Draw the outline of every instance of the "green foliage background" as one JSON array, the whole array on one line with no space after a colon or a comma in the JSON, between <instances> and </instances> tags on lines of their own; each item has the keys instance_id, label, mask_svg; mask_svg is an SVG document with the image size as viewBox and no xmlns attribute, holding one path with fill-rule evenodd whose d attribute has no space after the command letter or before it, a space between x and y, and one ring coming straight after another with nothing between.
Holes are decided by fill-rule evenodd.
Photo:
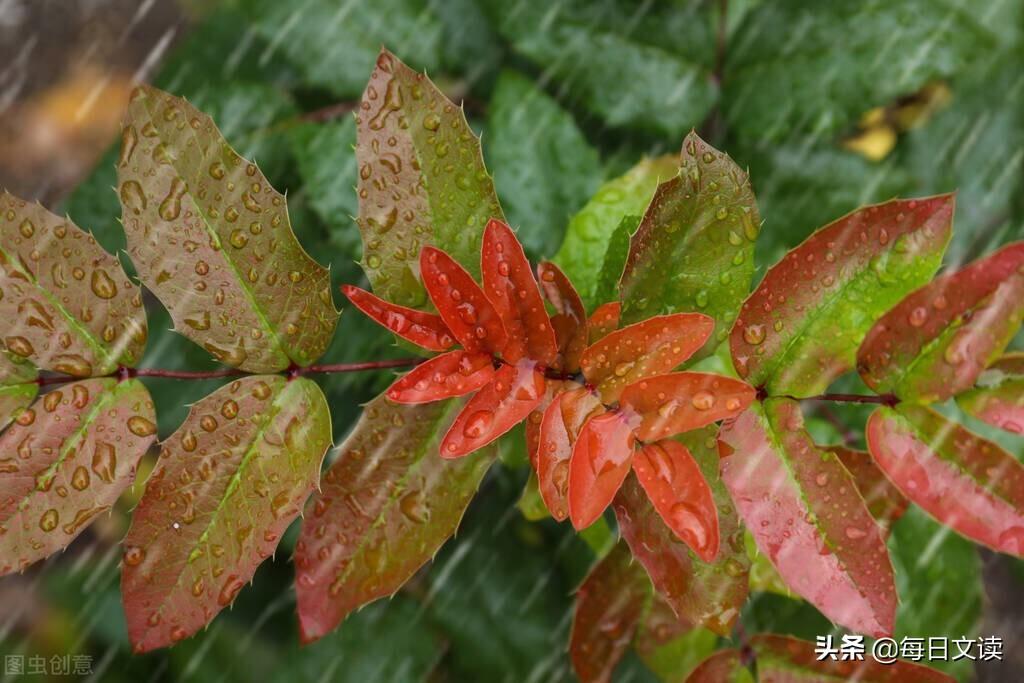
<instances>
[{"instance_id":1,"label":"green foliage background","mask_svg":"<svg viewBox=\"0 0 1024 683\"><path fill-rule=\"evenodd\" d=\"M351 115L322 116L323 108L357 101L382 43L464 105L472 127L483 134L484 155L506 212L532 258L554 256L565 239L591 250L589 263L622 263L615 258L645 201L641 193L622 205L598 240L590 239L591 221L571 219L604 183L621 175L642 158L674 153L691 127L749 169L764 222L756 251L757 275L817 227L866 202L959 189L955 236L947 260L960 263L1024 235L1021 193L1024 152L1024 46L1020 3L961 0L886 0L815 2L808 0L499 2L495 0L235 0L218 4L176 47L154 82L209 112L241 155L254 158L279 190L287 190L292 222L306 249L332 268L333 281L367 285L357 262L355 127ZM571 679L566 651L574 587L581 581L603 539L580 539L563 524L527 522L515 505L528 472L522 452L507 446L453 542L394 599L370 605L317 645L298 649L290 560L295 528L238 601L205 632L167 651L131 657L119 601L116 538L131 505L116 510L106 538L94 531L23 578L55 614L46 632L0 634L3 652L91 654L103 680L545 681ZM891 539L902 601L897 635L976 635L982 606L981 563L975 547L914 512L899 522ZM866 110L893 105L939 81L952 92L948 105L898 135L891 153L874 162L842 146ZM110 250L123 249L112 149L63 207ZM811 638L832 628L813 608L784 596L758 592L743 616L747 629L792 633ZM326 360L338 362L406 356L381 329L348 307ZM389 373L321 377L333 409L336 441L342 439L364 403L391 382ZM203 350L166 331L171 323L154 299L146 366L201 368L213 365ZM164 437L182 421L187 407L219 383L150 381ZM617 681L656 680L632 654L618 671ZM819 420L817 438L836 443L841 433ZM850 425L863 425L864 411L843 409L838 416ZM595 270L590 278L602 294L613 280ZM969 662L949 666L961 680L972 680ZM1020 440L1003 440L1019 456Z\"/></svg>"}]
</instances>

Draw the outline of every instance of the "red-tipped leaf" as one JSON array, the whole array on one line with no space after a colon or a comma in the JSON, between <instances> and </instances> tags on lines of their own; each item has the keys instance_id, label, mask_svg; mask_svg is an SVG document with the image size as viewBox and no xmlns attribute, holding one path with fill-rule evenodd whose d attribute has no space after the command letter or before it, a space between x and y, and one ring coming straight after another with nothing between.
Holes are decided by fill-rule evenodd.
<instances>
[{"instance_id":1,"label":"red-tipped leaf","mask_svg":"<svg viewBox=\"0 0 1024 683\"><path fill-rule=\"evenodd\" d=\"M515 365L505 365L495 373L493 380L472 397L455 420L441 444L441 456L447 458L458 458L477 450L495 440L528 416L542 399L545 391L544 375L537 365L528 361L521 361Z\"/></svg>"},{"instance_id":2,"label":"red-tipped leaf","mask_svg":"<svg viewBox=\"0 0 1024 683\"><path fill-rule=\"evenodd\" d=\"M957 396L957 404L967 413L987 423L1015 434L1024 433L1024 354L1018 353L1006 355L986 369L979 377L976 387Z\"/></svg>"},{"instance_id":3,"label":"red-tipped leaf","mask_svg":"<svg viewBox=\"0 0 1024 683\"><path fill-rule=\"evenodd\" d=\"M904 495L938 520L966 537L1002 552L1024 557L1024 466L999 446L953 423L927 407L909 404L901 404L895 408L881 407L868 420L866 433L869 449L877 464Z\"/></svg>"},{"instance_id":4,"label":"red-tipped leaf","mask_svg":"<svg viewBox=\"0 0 1024 683\"><path fill-rule=\"evenodd\" d=\"M442 318L438 315L425 312L393 304L357 287L350 285L342 285L342 291L352 304L365 314L398 336L425 349L435 351L444 351L454 345L455 339Z\"/></svg>"},{"instance_id":5,"label":"red-tipped leaf","mask_svg":"<svg viewBox=\"0 0 1024 683\"><path fill-rule=\"evenodd\" d=\"M672 440L665 440L643 446L634 456L633 469L652 503L668 527L696 553L705 562L714 561L719 549L719 526L717 513L711 491L692 455L683 444Z\"/></svg>"},{"instance_id":6,"label":"red-tipped leaf","mask_svg":"<svg viewBox=\"0 0 1024 683\"><path fill-rule=\"evenodd\" d=\"M585 351L581 360L581 368L589 383L596 386L604 401L609 404L617 401L625 387L642 379L670 371L688 358L702 346L714 329L714 320L699 313L682 313L655 317L612 332L592 345Z\"/></svg>"},{"instance_id":7,"label":"red-tipped leaf","mask_svg":"<svg viewBox=\"0 0 1024 683\"><path fill-rule=\"evenodd\" d=\"M1000 355L1019 328L1024 317L1024 241L1008 246L955 272L936 279L909 295L880 319L869 332L858 352L857 367L864 381L878 393L894 393L904 399L942 401L972 387L982 371Z\"/></svg>"},{"instance_id":8,"label":"red-tipped leaf","mask_svg":"<svg viewBox=\"0 0 1024 683\"><path fill-rule=\"evenodd\" d=\"M634 417L618 410L597 415L588 420L581 431L574 445L570 463L568 500L570 521L577 530L585 529L597 520L612 501L629 472L635 444L632 421Z\"/></svg>"},{"instance_id":9,"label":"red-tipped leaf","mask_svg":"<svg viewBox=\"0 0 1024 683\"><path fill-rule=\"evenodd\" d=\"M603 405L592 391L577 385L576 389L564 392L552 402L545 411L541 422L537 462L539 491L548 509L556 520L563 521L568 515L568 492L570 459L577 434L589 417L604 411Z\"/></svg>"},{"instance_id":10,"label":"red-tipped leaf","mask_svg":"<svg viewBox=\"0 0 1024 683\"><path fill-rule=\"evenodd\" d=\"M870 512L877 522L886 530L903 515L910 502L886 477L872 459L869 453L838 446L828 448L836 454L852 476Z\"/></svg>"},{"instance_id":11,"label":"red-tipped leaf","mask_svg":"<svg viewBox=\"0 0 1024 683\"><path fill-rule=\"evenodd\" d=\"M892 634L897 601L892 565L879 528L856 489L853 479L834 454L817 449L804 429L799 403L790 399L771 399L753 406L721 430L720 439L726 444L721 473L741 516L763 554L768 557L786 583L836 624L867 635L879 636Z\"/></svg>"},{"instance_id":12,"label":"red-tipped leaf","mask_svg":"<svg viewBox=\"0 0 1024 683\"><path fill-rule=\"evenodd\" d=\"M644 419L637 429L637 438L643 441L654 441L702 427L713 422L736 416L748 407L756 396L755 390L743 382L719 375L693 372L679 372L650 377L631 385L624 390L620 398L622 405L629 406Z\"/></svg>"},{"instance_id":13,"label":"red-tipped leaf","mask_svg":"<svg viewBox=\"0 0 1024 683\"><path fill-rule=\"evenodd\" d=\"M621 303L617 301L601 304L594 311L588 319L588 331L589 341L592 345L618 328L621 312Z\"/></svg>"},{"instance_id":14,"label":"red-tipped leaf","mask_svg":"<svg viewBox=\"0 0 1024 683\"><path fill-rule=\"evenodd\" d=\"M580 358L588 343L588 323L585 307L578 293L566 275L552 262L542 262L537 268L540 285L545 297L555 309L555 313L551 318L551 323L554 330L558 347L558 358L555 365L564 371L574 372L578 370Z\"/></svg>"},{"instance_id":15,"label":"red-tipped leaf","mask_svg":"<svg viewBox=\"0 0 1024 683\"><path fill-rule=\"evenodd\" d=\"M503 222L492 218L484 231L481 259L481 267L484 290L504 324L508 337L503 353L506 360L514 363L525 357L546 366L550 365L555 361L558 351L554 333L530 265L514 232Z\"/></svg>"},{"instance_id":16,"label":"red-tipped leaf","mask_svg":"<svg viewBox=\"0 0 1024 683\"><path fill-rule=\"evenodd\" d=\"M466 270L444 251L429 246L422 249L420 259L421 276L427 292L444 322L458 341L467 351L493 353L500 353L506 345L507 337L501 318L480 287Z\"/></svg>"},{"instance_id":17,"label":"red-tipped leaf","mask_svg":"<svg viewBox=\"0 0 1024 683\"><path fill-rule=\"evenodd\" d=\"M482 387L492 380L495 373L491 356L488 354L457 350L430 359L419 365L393 383L386 393L388 399L394 402L410 404L423 403L465 395Z\"/></svg>"}]
</instances>

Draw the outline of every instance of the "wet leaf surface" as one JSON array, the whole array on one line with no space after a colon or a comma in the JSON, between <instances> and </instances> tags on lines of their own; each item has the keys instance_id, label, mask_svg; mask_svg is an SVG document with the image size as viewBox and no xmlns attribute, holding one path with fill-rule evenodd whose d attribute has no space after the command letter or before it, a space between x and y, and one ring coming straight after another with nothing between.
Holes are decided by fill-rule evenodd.
<instances>
[{"instance_id":1,"label":"wet leaf surface","mask_svg":"<svg viewBox=\"0 0 1024 683\"><path fill-rule=\"evenodd\" d=\"M320 388L309 379L265 375L248 377L227 384L194 405L183 425L162 444L161 456L133 516L131 528L124 542L122 590L130 640L136 653L177 643L207 625L218 612L230 605L261 563L276 550L281 535L300 513L307 498L317 485L321 461L331 441L330 412Z\"/></svg>"},{"instance_id":2,"label":"wet leaf surface","mask_svg":"<svg viewBox=\"0 0 1024 683\"><path fill-rule=\"evenodd\" d=\"M467 506L495 455L491 451L455 461L440 458L439 442L461 406L457 401L415 406L398 406L380 397L370 403L356 427L339 449L338 458L322 478L321 490L307 508L295 557L299 620L303 641L314 641L336 627L349 613L368 602L393 593L436 553L439 547L454 533Z\"/></svg>"},{"instance_id":3,"label":"wet leaf surface","mask_svg":"<svg viewBox=\"0 0 1024 683\"><path fill-rule=\"evenodd\" d=\"M1024 354L1008 354L989 366L979 377L976 387L960 394L956 397L957 403L965 412L985 422L1015 434L1024 433Z\"/></svg>"},{"instance_id":4,"label":"wet leaf surface","mask_svg":"<svg viewBox=\"0 0 1024 683\"><path fill-rule=\"evenodd\" d=\"M637 438L647 443L703 427L711 423L737 416L755 400L756 392L749 385L731 378L715 374L692 372L680 372L649 377L627 387L620 396L620 403L641 415L642 421L637 430Z\"/></svg>"},{"instance_id":5,"label":"wet leaf surface","mask_svg":"<svg viewBox=\"0 0 1024 683\"><path fill-rule=\"evenodd\" d=\"M102 513L108 511L134 479L137 463L156 438L156 424L152 401L146 388L136 380L120 381L105 378L81 380L52 389L19 414L0 439L0 575L21 570L65 547Z\"/></svg>"},{"instance_id":6,"label":"wet leaf surface","mask_svg":"<svg viewBox=\"0 0 1024 683\"><path fill-rule=\"evenodd\" d=\"M851 475L871 514L883 529L888 531L907 509L909 501L887 478L874 462L869 453L840 446L835 446L827 448L836 455Z\"/></svg>"},{"instance_id":7,"label":"wet leaf surface","mask_svg":"<svg viewBox=\"0 0 1024 683\"><path fill-rule=\"evenodd\" d=\"M588 321L583 301L573 284L556 264L549 262L541 262L537 268L539 283L545 298L556 311L551 317L551 324L554 330L558 347L558 355L553 366L565 372L578 372L580 359L589 341Z\"/></svg>"},{"instance_id":8,"label":"wet leaf surface","mask_svg":"<svg viewBox=\"0 0 1024 683\"><path fill-rule=\"evenodd\" d=\"M602 413L606 410L594 392L586 388L566 383L563 392L552 401L544 412L541 420L536 465L540 494L554 518L562 522L568 515L568 495L570 464L574 443L585 422L591 417Z\"/></svg>"},{"instance_id":9,"label":"wet leaf surface","mask_svg":"<svg viewBox=\"0 0 1024 683\"><path fill-rule=\"evenodd\" d=\"M482 387L491 381L495 374L491 355L481 353L474 353L457 350L434 357L422 363L392 384L387 393L387 398L394 402L410 404L422 403L465 395Z\"/></svg>"},{"instance_id":10,"label":"wet leaf surface","mask_svg":"<svg viewBox=\"0 0 1024 683\"><path fill-rule=\"evenodd\" d=\"M39 387L36 381L38 374L37 370L29 363L4 351L0 351L0 433L21 410L30 405L37 395Z\"/></svg>"},{"instance_id":11,"label":"wet leaf surface","mask_svg":"<svg viewBox=\"0 0 1024 683\"><path fill-rule=\"evenodd\" d=\"M129 253L140 277L170 311L176 330L207 349L217 360L250 372L278 372L293 363L305 366L320 358L329 343L338 318L331 296L329 274L302 249L291 228L284 196L273 189L256 165L242 158L230 147L210 117L183 100L144 85L133 92L124 128L121 153L118 163L119 189Z\"/></svg>"},{"instance_id":12,"label":"wet leaf surface","mask_svg":"<svg viewBox=\"0 0 1024 683\"><path fill-rule=\"evenodd\" d=\"M396 305L379 298L368 292L352 285L343 285L342 290L350 302L369 317L398 336L425 349L435 351L445 351L456 343L454 338L441 316Z\"/></svg>"},{"instance_id":13,"label":"wet leaf surface","mask_svg":"<svg viewBox=\"0 0 1024 683\"><path fill-rule=\"evenodd\" d=\"M584 425L574 443L570 461L568 495L569 515L574 528L581 531L594 523L611 503L626 477L630 472L636 440L633 430L636 417L619 411L610 411L591 417Z\"/></svg>"},{"instance_id":14,"label":"wet leaf surface","mask_svg":"<svg viewBox=\"0 0 1024 683\"><path fill-rule=\"evenodd\" d=\"M832 381L852 367L857 348L874 321L914 289L928 282L937 269L951 232L954 200L952 195L941 195L925 199L897 200L859 209L817 231L769 270L755 291L744 303L730 335L732 358L739 376L755 386L765 386L770 395L807 396L822 392Z\"/></svg>"},{"instance_id":15,"label":"wet leaf surface","mask_svg":"<svg viewBox=\"0 0 1024 683\"><path fill-rule=\"evenodd\" d=\"M431 300L438 310L442 319L458 342L468 351L499 354L505 347L509 339L498 311L466 269L445 252L432 247L425 247L419 260L421 275Z\"/></svg>"},{"instance_id":16,"label":"wet leaf surface","mask_svg":"<svg viewBox=\"0 0 1024 683\"><path fill-rule=\"evenodd\" d=\"M110 373L122 364L132 366L140 360L147 338L147 326L140 288L126 276L117 258L104 251L92 236L69 221L49 212L37 203L28 203L4 191L0 196L0 315L6 323L0 338L10 353L30 361L37 367L80 377L88 377Z\"/></svg>"}]
</instances>

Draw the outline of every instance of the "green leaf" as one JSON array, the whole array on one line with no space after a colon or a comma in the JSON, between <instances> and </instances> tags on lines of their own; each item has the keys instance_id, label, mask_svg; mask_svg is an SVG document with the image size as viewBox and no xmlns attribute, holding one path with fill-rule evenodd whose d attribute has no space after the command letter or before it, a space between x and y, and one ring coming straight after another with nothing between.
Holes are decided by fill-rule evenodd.
<instances>
[{"instance_id":1,"label":"green leaf","mask_svg":"<svg viewBox=\"0 0 1024 683\"><path fill-rule=\"evenodd\" d=\"M39 386L37 382L38 372L31 364L5 351L0 351L0 433L21 410L29 405L35 398L38 392ZM10 468L12 458L0 459L0 473L4 472L5 466Z\"/></svg>"},{"instance_id":2,"label":"green leaf","mask_svg":"<svg viewBox=\"0 0 1024 683\"><path fill-rule=\"evenodd\" d=\"M683 683L699 663L714 650L719 637L709 630L681 622L666 601L655 595L634 637L633 646L642 661L664 683Z\"/></svg>"},{"instance_id":3,"label":"green leaf","mask_svg":"<svg viewBox=\"0 0 1024 683\"><path fill-rule=\"evenodd\" d=\"M984 58L994 37L979 26L970 11L946 0L908 0L896 3L874 0L862 3L831 3L811 6L799 0L762 3L747 14L737 34L730 39L726 66L725 118L742 139L776 141L804 134L829 137L851 128L858 115L871 106L882 106L931 82L957 73L972 59ZM779 100L781 92L793 106L782 106ZM893 40L893 27L899 27L899 40Z\"/></svg>"},{"instance_id":4,"label":"green leaf","mask_svg":"<svg viewBox=\"0 0 1024 683\"><path fill-rule=\"evenodd\" d=\"M194 405L182 426L163 443L161 456L132 517L132 525L125 540L122 592L130 640L137 653L179 642L207 625L216 613L233 602L240 589L251 580L258 566L275 551L278 541L317 484L321 461L331 441L330 412L321 390L313 381L302 377L290 380L278 375L262 375L235 380Z\"/></svg>"},{"instance_id":5,"label":"green leaf","mask_svg":"<svg viewBox=\"0 0 1024 683\"><path fill-rule=\"evenodd\" d=\"M594 301L601 304L619 300L619 285L629 252L630 240L640 223L642 216L625 216L611 235L599 273L593 297Z\"/></svg>"},{"instance_id":6,"label":"green leaf","mask_svg":"<svg viewBox=\"0 0 1024 683\"><path fill-rule=\"evenodd\" d=\"M517 229L517 235L529 255L534 257L549 256L559 247L566 222L591 196L602 180L602 171L597 153L582 135L571 116L526 78L516 72L506 70L499 78L488 109L487 134L484 139L486 156L493 168L496 186L510 224Z\"/></svg>"},{"instance_id":7,"label":"green leaf","mask_svg":"<svg viewBox=\"0 0 1024 683\"><path fill-rule=\"evenodd\" d=\"M931 637L970 636L977 634L982 613L983 595L981 562L975 545L936 523L918 508L912 506L893 526L889 543L901 602L897 611L895 636L898 640L907 637L927 638ZM956 676L958 680L968 680L973 672L973 662L963 659L958 661L933 660L930 664Z\"/></svg>"},{"instance_id":8,"label":"green leaf","mask_svg":"<svg viewBox=\"0 0 1024 683\"><path fill-rule=\"evenodd\" d=\"M682 12L676 7L654 10L655 16L645 17L642 11L631 12L612 3L599 3L589 7L585 3L573 2L550 6L528 3L511 13L492 1L492 13L500 15L499 30L512 44L513 49L543 69L589 110L613 127L631 127L673 137L680 137L688 127L699 125L718 98L718 88L703 61L710 62L709 32L703 33L696 2ZM679 50L687 35L698 34L694 43L700 54L691 56ZM673 40L667 26L669 22L677 32Z\"/></svg>"},{"instance_id":9,"label":"green leaf","mask_svg":"<svg viewBox=\"0 0 1024 683\"><path fill-rule=\"evenodd\" d=\"M729 338L732 355L738 375L754 386L764 387L770 395L811 396L824 390L832 381L852 367L857 348L874 321L911 291L929 281L937 269L951 232L954 201L952 194L928 198L892 201L859 209L818 230L769 270L754 293L744 303Z\"/></svg>"},{"instance_id":10,"label":"green leaf","mask_svg":"<svg viewBox=\"0 0 1024 683\"><path fill-rule=\"evenodd\" d=\"M610 681L615 668L626 652L645 612L652 595L651 583L641 564L633 562L633 557L628 545L620 540L605 557L598 562L581 585L577 594L569 651L577 675L584 681Z\"/></svg>"},{"instance_id":11,"label":"green leaf","mask_svg":"<svg viewBox=\"0 0 1024 683\"><path fill-rule=\"evenodd\" d=\"M553 259L571 280L590 311L600 302L594 296L599 272L613 234L626 216L643 214L660 180L674 176L678 172L676 159L667 155L653 159L643 159L624 175L604 183L594 196L570 221L563 243Z\"/></svg>"},{"instance_id":12,"label":"green leaf","mask_svg":"<svg viewBox=\"0 0 1024 683\"><path fill-rule=\"evenodd\" d=\"M551 517L550 513L545 504L540 494L538 481L536 473L531 471L520 498L515 505L527 521L538 521Z\"/></svg>"},{"instance_id":13,"label":"green leaf","mask_svg":"<svg viewBox=\"0 0 1024 683\"><path fill-rule=\"evenodd\" d=\"M30 361L39 368L81 377L108 374L122 365L134 366L141 357L147 338L147 326L140 288L126 276L117 258L104 251L93 237L65 219L49 212L37 203L30 204L3 191L0 198L0 315L6 326L1 338L8 352Z\"/></svg>"},{"instance_id":14,"label":"green leaf","mask_svg":"<svg viewBox=\"0 0 1024 683\"><path fill-rule=\"evenodd\" d=\"M478 137L470 129L462 111L448 100L424 74L415 72L386 50L382 50L364 93L357 124L357 161L359 168L359 224L363 240L363 266L377 295L399 304L414 307L426 304L426 294L417 276L421 248L430 244L449 253L474 276L479 276L481 239L489 218L504 219L491 179L484 166Z\"/></svg>"},{"instance_id":15,"label":"green leaf","mask_svg":"<svg viewBox=\"0 0 1024 683\"><path fill-rule=\"evenodd\" d=\"M775 680L848 681L918 683L955 683L948 676L922 665L900 660L883 663L870 657L860 660L834 661L830 659L819 659L814 643L790 637L771 634L758 634L750 640L760 680L771 681Z\"/></svg>"},{"instance_id":16,"label":"green leaf","mask_svg":"<svg viewBox=\"0 0 1024 683\"><path fill-rule=\"evenodd\" d=\"M972 416L985 422L1015 434L1024 433L1024 354L1016 353L1005 355L982 372L978 379L978 386L956 396L957 403L962 410Z\"/></svg>"},{"instance_id":17,"label":"green leaf","mask_svg":"<svg viewBox=\"0 0 1024 683\"><path fill-rule=\"evenodd\" d=\"M1018 242L933 281L904 298L872 327L860 348L857 357L857 368L864 382L878 393L893 393L903 399L924 402L938 402L971 388L982 371L1000 355L1019 329L1024 318L1024 242Z\"/></svg>"},{"instance_id":18,"label":"green leaf","mask_svg":"<svg viewBox=\"0 0 1024 683\"><path fill-rule=\"evenodd\" d=\"M634 475L628 477L614 500L613 505L622 536L628 543L635 557L646 569L657 591L669 604L680 619L706 628L721 635L729 634L747 596L749 563L743 543L743 530L728 492L718 474L718 456L714 425L676 437L691 451L710 487L718 510L721 539L719 555L712 564L703 562L686 546L662 520Z\"/></svg>"},{"instance_id":19,"label":"green leaf","mask_svg":"<svg viewBox=\"0 0 1024 683\"><path fill-rule=\"evenodd\" d=\"M810 602L835 623L855 631L876 636L891 635L897 602L892 569L881 533L856 488L852 477L834 454L817 449L804 428L799 402L788 399L772 399L754 405L718 434L723 445L722 476L746 526L789 587Z\"/></svg>"},{"instance_id":20,"label":"green leaf","mask_svg":"<svg viewBox=\"0 0 1024 683\"><path fill-rule=\"evenodd\" d=\"M136 380L97 378L67 384L49 391L19 415L0 438L0 546L0 575L23 570L29 565L66 547L100 514L109 510L134 479L137 463L157 437L153 404L145 387Z\"/></svg>"},{"instance_id":21,"label":"green leaf","mask_svg":"<svg viewBox=\"0 0 1024 683\"><path fill-rule=\"evenodd\" d=\"M327 473L304 521L296 553L298 607L303 641L314 641L333 629L353 610L380 597L391 595L435 554L438 548L455 532L464 511L495 455L491 449L460 460L445 460L439 456L439 443L462 405L456 400L417 405L390 404L382 395L367 405L360 421L338 450L339 456Z\"/></svg>"},{"instance_id":22,"label":"green leaf","mask_svg":"<svg viewBox=\"0 0 1024 683\"><path fill-rule=\"evenodd\" d=\"M623 325L655 315L688 311L705 313L715 319L716 331L709 342L712 349L723 341L744 297L749 291L753 270L753 246L760 229L760 219L748 176L727 156L713 148L692 132L685 139L682 150L679 175L659 186L637 230L631 238L629 255L620 282Z\"/></svg>"},{"instance_id":23,"label":"green leaf","mask_svg":"<svg viewBox=\"0 0 1024 683\"><path fill-rule=\"evenodd\" d=\"M320 357L330 341L338 317L331 295L328 271L308 256L292 233L284 197L273 189L256 165L243 159L227 144L210 117L180 99L143 85L132 94L118 166L119 188L129 252L142 279L168 309L178 331L201 345L220 361L250 372L274 372L293 364L309 365ZM175 246L178 258L166 259L167 247Z\"/></svg>"},{"instance_id":24,"label":"green leaf","mask_svg":"<svg viewBox=\"0 0 1024 683\"><path fill-rule=\"evenodd\" d=\"M371 71L381 45L389 45L401 49L406 59L418 68L433 71L440 66L442 43L442 26L423 0L382 0L372 3L339 4L331 0L304 0L299 5L282 3L272 0L249 0L249 10L255 30L270 44L261 59L277 50L301 71L306 84L325 89L338 96L353 97L358 95L365 84L365 74Z\"/></svg>"},{"instance_id":25,"label":"green leaf","mask_svg":"<svg viewBox=\"0 0 1024 683\"><path fill-rule=\"evenodd\" d=\"M441 46L442 60L445 69L461 75L473 87L481 80L490 81L499 69L504 56L504 47L479 0L428 0L430 10L444 27ZM397 42L394 47L402 47Z\"/></svg>"}]
</instances>

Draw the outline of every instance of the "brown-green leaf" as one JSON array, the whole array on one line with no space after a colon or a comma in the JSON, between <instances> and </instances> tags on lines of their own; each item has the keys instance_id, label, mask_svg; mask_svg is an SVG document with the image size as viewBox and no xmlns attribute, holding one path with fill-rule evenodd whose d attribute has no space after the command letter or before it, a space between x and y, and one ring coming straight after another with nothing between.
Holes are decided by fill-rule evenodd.
<instances>
[{"instance_id":1,"label":"brown-green leaf","mask_svg":"<svg viewBox=\"0 0 1024 683\"><path fill-rule=\"evenodd\" d=\"M121 365L134 365L141 357L148 335L140 288L126 277L117 258L104 251L92 236L65 219L51 213L38 204L31 204L5 192L0 194L0 319L4 319L3 344L12 354L29 360L39 368L84 377L108 374Z\"/></svg>"},{"instance_id":2,"label":"brown-green leaf","mask_svg":"<svg viewBox=\"0 0 1024 683\"><path fill-rule=\"evenodd\" d=\"M495 455L493 448L469 458L450 460L440 457L439 444L464 402L454 400L416 405L394 405L381 396L370 402L349 437L339 448L337 460L324 476L320 491L307 508L295 556L298 609L302 640L315 641L336 627L350 612L378 598L392 594L422 566L455 531L468 504Z\"/></svg>"},{"instance_id":3,"label":"brown-green leaf","mask_svg":"<svg viewBox=\"0 0 1024 683\"><path fill-rule=\"evenodd\" d=\"M957 396L956 400L961 409L973 416L995 426L1015 434L1024 434L1024 354L1016 353L1005 355L982 372L978 379L977 386Z\"/></svg>"},{"instance_id":4,"label":"brown-green leaf","mask_svg":"<svg viewBox=\"0 0 1024 683\"><path fill-rule=\"evenodd\" d=\"M20 358L0 349L0 433L6 427L19 411L27 406L35 399L39 388L36 380L38 373L34 366ZM2 459L0 459L0 471L2 471Z\"/></svg>"},{"instance_id":5,"label":"brown-green leaf","mask_svg":"<svg viewBox=\"0 0 1024 683\"><path fill-rule=\"evenodd\" d=\"M808 396L823 391L834 379L852 367L857 348L873 323L908 293L931 279L937 269L951 234L954 204L954 195L941 195L924 199L898 200L861 208L817 231L769 270L755 292L745 301L729 338L733 361L740 376L754 386L764 386L770 395Z\"/></svg>"},{"instance_id":6,"label":"brown-green leaf","mask_svg":"<svg viewBox=\"0 0 1024 683\"><path fill-rule=\"evenodd\" d=\"M748 176L730 157L707 144L692 131L685 139L681 153L679 174L659 186L638 228L631 238L629 254L620 282L620 298L623 303L622 320L625 325L654 315L687 311L705 313L716 320L716 333L711 337L710 347L724 340L744 298L749 290L754 268L753 258L754 244L760 229L760 218Z\"/></svg>"},{"instance_id":7,"label":"brown-green leaf","mask_svg":"<svg viewBox=\"0 0 1024 683\"><path fill-rule=\"evenodd\" d=\"M0 575L19 570L67 546L97 515L109 509L134 478L137 463L157 436L153 405L147 390L138 380L119 381L109 378L96 378L67 384L51 390L21 412L0 438Z\"/></svg>"},{"instance_id":8,"label":"brown-green leaf","mask_svg":"<svg viewBox=\"0 0 1024 683\"><path fill-rule=\"evenodd\" d=\"M169 310L177 330L208 350L217 360L250 372L275 372L294 364L306 366L321 357L331 338L338 318L331 295L329 273L305 252L292 231L284 196L273 189L256 165L242 158L230 147L210 117L183 100L148 86L139 86L132 95L124 128L118 168L119 192L129 252L141 278Z\"/></svg>"},{"instance_id":9,"label":"brown-green leaf","mask_svg":"<svg viewBox=\"0 0 1024 683\"><path fill-rule=\"evenodd\" d=\"M471 130L460 107L455 105L422 73L415 72L388 51L381 50L357 112L357 145L359 221L364 250L362 264L377 295L390 301L415 308L426 303L426 295L418 276L418 260L422 246L433 245L449 253L476 278L480 276L480 246L484 228L490 218L504 219L491 178L484 165L479 140Z\"/></svg>"},{"instance_id":10,"label":"brown-green leaf","mask_svg":"<svg viewBox=\"0 0 1024 683\"><path fill-rule=\"evenodd\" d=\"M163 443L160 460L150 477L125 541L122 592L130 639L137 653L178 642L206 625L220 609L229 605L263 560L273 552L282 533L299 513L317 483L321 462L331 440L330 412L320 388L309 379L264 375L235 380L195 404L182 426Z\"/></svg>"}]
</instances>

